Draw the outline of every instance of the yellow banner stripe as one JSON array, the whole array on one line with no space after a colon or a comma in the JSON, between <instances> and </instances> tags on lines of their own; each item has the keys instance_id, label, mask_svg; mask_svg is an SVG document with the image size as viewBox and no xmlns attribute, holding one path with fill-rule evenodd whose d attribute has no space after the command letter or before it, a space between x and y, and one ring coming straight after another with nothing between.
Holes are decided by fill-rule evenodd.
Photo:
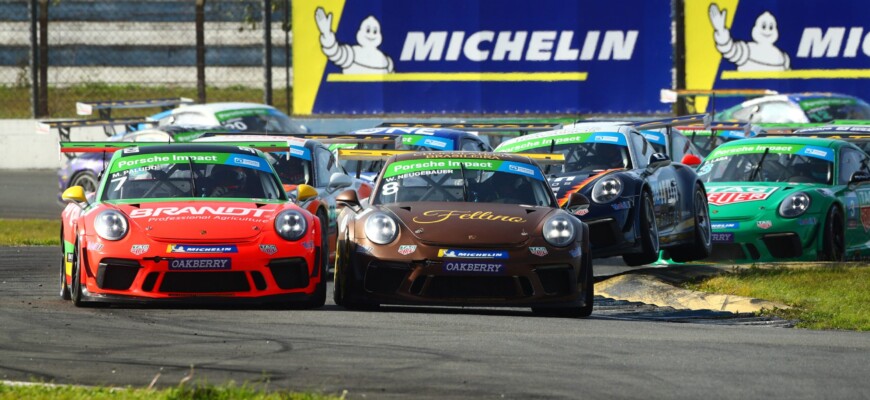
<instances>
[{"instance_id":1,"label":"yellow banner stripe","mask_svg":"<svg viewBox=\"0 0 870 400\"><path fill-rule=\"evenodd\" d=\"M461 73L403 73L381 74L340 74L332 73L327 76L327 82L417 82L434 81L438 82L451 81L555 81L586 81L588 72L547 72L525 73L518 72L502 73L459 72Z\"/></svg>"},{"instance_id":2,"label":"yellow banner stripe","mask_svg":"<svg viewBox=\"0 0 870 400\"><path fill-rule=\"evenodd\" d=\"M768 71L723 71L720 79L727 80L756 79L865 79L870 78L870 69L834 69L830 70L816 69L808 69L804 70Z\"/></svg>"}]
</instances>

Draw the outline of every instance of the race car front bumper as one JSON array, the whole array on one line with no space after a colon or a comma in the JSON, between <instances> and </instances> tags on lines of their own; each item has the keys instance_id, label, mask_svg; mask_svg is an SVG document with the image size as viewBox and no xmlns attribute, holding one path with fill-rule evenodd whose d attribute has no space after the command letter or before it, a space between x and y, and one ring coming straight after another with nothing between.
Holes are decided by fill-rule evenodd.
<instances>
[{"instance_id":1,"label":"race car front bumper","mask_svg":"<svg viewBox=\"0 0 870 400\"><path fill-rule=\"evenodd\" d=\"M779 217L772 217L768 219L746 220L711 220L713 228L712 232L713 250L707 260L716 261L754 262L761 261L806 260L816 260L818 256L824 216L808 213L797 218L787 219Z\"/></svg>"}]
</instances>

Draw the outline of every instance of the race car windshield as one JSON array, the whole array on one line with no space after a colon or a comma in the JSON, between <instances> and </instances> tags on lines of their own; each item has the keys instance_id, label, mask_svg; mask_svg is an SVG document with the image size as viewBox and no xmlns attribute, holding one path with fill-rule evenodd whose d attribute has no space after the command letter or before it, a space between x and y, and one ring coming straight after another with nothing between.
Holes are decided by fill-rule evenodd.
<instances>
[{"instance_id":1,"label":"race car windshield","mask_svg":"<svg viewBox=\"0 0 870 400\"><path fill-rule=\"evenodd\" d=\"M344 169L349 175L354 176L358 170L362 172L373 173L379 172L383 165L383 161L369 161L353 160L339 159L339 162ZM335 145L330 147L330 150L336 150L340 148L353 149L376 150L391 149L395 149L395 144L373 143L362 143L364 144L342 145Z\"/></svg>"},{"instance_id":2,"label":"race car windshield","mask_svg":"<svg viewBox=\"0 0 870 400\"><path fill-rule=\"evenodd\" d=\"M307 184L312 185L312 166L310 161L295 157L287 157L287 153L275 153L275 156L271 162L280 179L282 184L291 185Z\"/></svg>"},{"instance_id":3,"label":"race car windshield","mask_svg":"<svg viewBox=\"0 0 870 400\"><path fill-rule=\"evenodd\" d=\"M692 143L697 147L701 154L705 157L709 155L712 150L728 141L726 138L719 136L706 135L702 136L701 135L697 135L692 138Z\"/></svg>"},{"instance_id":4,"label":"race car windshield","mask_svg":"<svg viewBox=\"0 0 870 400\"><path fill-rule=\"evenodd\" d=\"M102 193L102 200L162 199L166 198L204 198L287 199L265 159L239 154L189 153L174 154L168 153L125 157L116 160L109 170L109 175Z\"/></svg>"},{"instance_id":5,"label":"race car windshield","mask_svg":"<svg viewBox=\"0 0 870 400\"><path fill-rule=\"evenodd\" d=\"M852 104L833 104L807 109L806 112L807 116L811 122L829 122L835 120L849 119L854 120L863 120L870 119L870 105L862 102L856 102Z\"/></svg>"},{"instance_id":6,"label":"race car windshield","mask_svg":"<svg viewBox=\"0 0 870 400\"><path fill-rule=\"evenodd\" d=\"M389 175L390 164L387 169L373 200L372 204L382 204L412 202L464 202L518 204L536 206L556 207L555 199L537 167L529 164L514 163L510 165L535 176L526 175L522 173L475 169L471 167L419 170Z\"/></svg>"},{"instance_id":7,"label":"race car windshield","mask_svg":"<svg viewBox=\"0 0 870 400\"><path fill-rule=\"evenodd\" d=\"M632 168L628 147L616 144L587 142L588 143L564 144L558 144L545 149L539 148L525 150L521 153L534 153L549 152L555 154L564 154L566 163L562 166L562 173L584 173L589 174L610 169ZM558 172L556 167L548 169L550 173Z\"/></svg>"},{"instance_id":8,"label":"race car windshield","mask_svg":"<svg viewBox=\"0 0 870 400\"><path fill-rule=\"evenodd\" d=\"M762 153L739 154L707 159L698 169L699 177L705 182L779 182L831 184L833 175L833 163L820 158L793 154L770 153Z\"/></svg>"}]
</instances>

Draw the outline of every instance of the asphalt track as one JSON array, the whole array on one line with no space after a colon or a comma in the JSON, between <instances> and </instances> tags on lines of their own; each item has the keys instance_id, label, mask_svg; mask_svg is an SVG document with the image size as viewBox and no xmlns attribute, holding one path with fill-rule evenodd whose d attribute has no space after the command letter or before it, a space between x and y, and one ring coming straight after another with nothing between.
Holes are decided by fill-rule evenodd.
<instances>
[{"instance_id":1,"label":"asphalt track","mask_svg":"<svg viewBox=\"0 0 870 400\"><path fill-rule=\"evenodd\" d=\"M386 307L377 312L348 312L329 302L319 310L285 310L254 308L141 307L77 308L57 297L58 247L0 247L0 380L36 380L59 383L148 386L156 377L157 386L174 386L191 373L193 381L269 383L267 387L340 394L346 390L349 398L661 398L698 399L769 398L773 399L870 398L870 333L787 329L787 321L770 321L731 313L683 311L597 297L592 318L580 320L536 317L528 309L501 309ZM52 185L47 202L27 201L31 195L19 186L8 190L9 174L0 172L0 203L5 217L10 201L17 201L17 217L38 217L26 210L57 207ZM27 173L21 175L29 187L36 187L41 178ZM621 267L601 265L596 276L619 271Z\"/></svg>"}]
</instances>

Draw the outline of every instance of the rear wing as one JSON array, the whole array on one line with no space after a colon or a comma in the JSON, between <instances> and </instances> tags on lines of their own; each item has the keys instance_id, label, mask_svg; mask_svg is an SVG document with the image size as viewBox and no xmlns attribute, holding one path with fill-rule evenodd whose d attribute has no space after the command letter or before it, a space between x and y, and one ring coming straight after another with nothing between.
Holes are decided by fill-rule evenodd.
<instances>
[{"instance_id":1,"label":"rear wing","mask_svg":"<svg viewBox=\"0 0 870 400\"><path fill-rule=\"evenodd\" d=\"M236 140L274 141L283 138L291 138L317 141L326 145L337 144L360 144L364 143L383 144L388 144L395 143L396 138L400 135L362 135L305 133L304 134L275 132L206 132L197 138L231 137ZM247 140L245 137L251 137Z\"/></svg>"},{"instance_id":2,"label":"rear wing","mask_svg":"<svg viewBox=\"0 0 870 400\"><path fill-rule=\"evenodd\" d=\"M70 120L56 121L38 121L36 127L36 134L49 134L53 128L58 130L59 143L70 142L71 138L71 133L73 129L102 127L105 135L110 137L118 133L115 126L123 126L126 131L134 130L134 127L140 124L157 124L153 121L149 121L143 117L138 118L116 119L108 119L104 120L94 119ZM73 155L67 154L68 159Z\"/></svg>"},{"instance_id":3,"label":"rear wing","mask_svg":"<svg viewBox=\"0 0 870 400\"><path fill-rule=\"evenodd\" d=\"M176 142L169 143L161 142L60 142L61 153L88 153L111 152L128 148L137 147L144 147L162 145L171 145ZM239 147L248 147L260 150L266 152L288 152L292 144L286 141L216 141L201 144L216 145L221 145ZM187 146L192 145L196 145L196 143L182 143Z\"/></svg>"},{"instance_id":4,"label":"rear wing","mask_svg":"<svg viewBox=\"0 0 870 400\"><path fill-rule=\"evenodd\" d=\"M338 149L338 157L345 160L368 161L378 161L385 160L391 156L396 155L410 153L414 153L417 151L389 150L366 150ZM540 164L562 164L565 160L564 155L559 153L554 154L544 153L523 153L518 155L527 157Z\"/></svg>"},{"instance_id":5,"label":"rear wing","mask_svg":"<svg viewBox=\"0 0 870 400\"><path fill-rule=\"evenodd\" d=\"M663 103L676 103L680 98L685 99L687 109L691 112L696 112L695 101L697 97L710 97L710 114L715 116L715 102L716 98L728 98L739 97L748 98L779 94L777 91L765 89L681 89L674 90L672 89L661 89L660 94L660 101Z\"/></svg>"},{"instance_id":6,"label":"rear wing","mask_svg":"<svg viewBox=\"0 0 870 400\"><path fill-rule=\"evenodd\" d=\"M183 105L194 104L194 100L189 98L180 97L178 98L162 98L154 99L132 100L103 101L89 102L76 102L76 110L78 115L92 115L95 110L98 111L100 119L106 119L111 118L111 113L113 109L129 109L152 108L159 108L164 111Z\"/></svg>"},{"instance_id":7,"label":"rear wing","mask_svg":"<svg viewBox=\"0 0 870 400\"><path fill-rule=\"evenodd\" d=\"M649 130L665 128L681 127L691 125L703 124L703 126L710 126L712 118L710 114L695 114L685 116L644 121L640 121L627 124L628 126L632 126L640 130Z\"/></svg>"},{"instance_id":8,"label":"rear wing","mask_svg":"<svg viewBox=\"0 0 870 400\"><path fill-rule=\"evenodd\" d=\"M460 130L495 136L498 135L504 136L508 135L512 132L518 132L520 137L532 132L547 131L557 129L561 127L561 123L465 123L443 122L385 122L377 126L384 128L394 127L395 128L436 128Z\"/></svg>"}]
</instances>

